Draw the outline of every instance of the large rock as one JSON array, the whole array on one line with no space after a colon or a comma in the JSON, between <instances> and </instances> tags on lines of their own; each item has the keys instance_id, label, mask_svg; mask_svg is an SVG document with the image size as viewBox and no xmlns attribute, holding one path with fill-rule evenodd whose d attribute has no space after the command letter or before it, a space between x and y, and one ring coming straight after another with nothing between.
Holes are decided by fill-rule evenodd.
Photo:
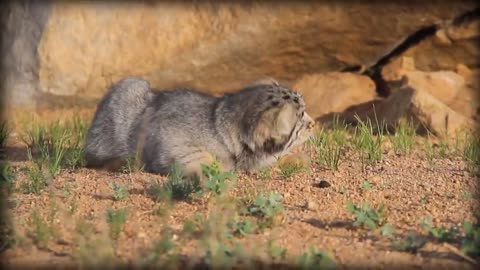
<instances>
[{"instance_id":1,"label":"large rock","mask_svg":"<svg viewBox=\"0 0 480 270\"><path fill-rule=\"evenodd\" d=\"M475 129L477 124L474 120L463 115L455 111L426 91L419 89L415 89L408 85L405 85L395 91L387 99L376 99L349 107L345 111L331 115L328 117L323 117L327 123L336 116L342 121L347 123L358 124L358 120L365 121L371 121L372 125L376 128L376 122L387 128L394 128L400 118L406 117L411 118L416 122L420 124L421 130L430 132L439 136L448 136L450 137L458 135L458 132L471 131Z\"/></svg>"},{"instance_id":2,"label":"large rock","mask_svg":"<svg viewBox=\"0 0 480 270\"><path fill-rule=\"evenodd\" d=\"M471 119L464 116L458 113L428 93L427 91L417 90L407 86L400 89L396 93L391 96L392 100L398 96L400 98L407 96L411 97L410 113L416 117L427 129L437 135L446 136L454 136L458 135L458 132L471 131L475 128L475 122Z\"/></svg>"},{"instance_id":3,"label":"large rock","mask_svg":"<svg viewBox=\"0 0 480 270\"><path fill-rule=\"evenodd\" d=\"M388 81L392 83L393 87L399 82L419 91L424 91L456 112L461 114L466 117L476 119L480 111L480 86L478 82L478 72L471 70L463 64L459 64L454 70L444 70L428 72L417 70L416 63L411 57L402 57L385 67L383 71L383 77Z\"/></svg>"},{"instance_id":4,"label":"large rock","mask_svg":"<svg viewBox=\"0 0 480 270\"><path fill-rule=\"evenodd\" d=\"M409 49L404 55L415 58L416 68L424 71L447 70L453 70L458 63L463 63L470 67L480 67L480 52L479 48L480 34L480 21L478 20L470 23L466 23L459 26L451 25L446 25L441 29L431 38L427 39L418 45Z\"/></svg>"},{"instance_id":5,"label":"large rock","mask_svg":"<svg viewBox=\"0 0 480 270\"><path fill-rule=\"evenodd\" d=\"M11 1L8 5L6 1L0 4L0 34L2 35L0 41L0 51L2 56L0 63L2 103L6 100L2 98L7 94L12 94L12 98L7 101L20 105L24 105L31 104L35 99L35 95L41 90L38 86L38 76L39 66L37 54L37 49L46 22L48 18L48 13L50 5L46 2Z\"/></svg>"},{"instance_id":6,"label":"large rock","mask_svg":"<svg viewBox=\"0 0 480 270\"><path fill-rule=\"evenodd\" d=\"M374 82L369 77L350 73L331 72L329 73L305 75L293 84L293 88L297 91L301 92L304 96L308 113L315 119L342 112L354 105L371 101L376 98L377 95Z\"/></svg>"},{"instance_id":7,"label":"large rock","mask_svg":"<svg viewBox=\"0 0 480 270\"><path fill-rule=\"evenodd\" d=\"M280 3L218 2L179 3L168 1L158 1L117 3L81 1L67 2L59 1L48 4L25 1L11 1L8 16L2 16L5 31L2 55L8 55L3 60L10 63L6 70L20 70L21 72L7 72L4 87L9 90L10 101L17 103L32 103L37 100L37 93L50 95L47 101L52 101L55 96L74 97L76 102L80 100L98 100L105 92L108 85L127 75L142 75L158 88L170 87L177 84L187 84L212 93L229 92L263 76L271 76L292 82L305 74L334 71L357 65L369 66L414 31L423 26L446 21L477 6L476 1L423 1L412 6L398 1L370 4L351 2L284 2ZM430 69L434 69L439 65L427 59L436 59L439 50L433 49L442 46L440 52L446 56L455 50L455 62L470 64L465 58L471 58L471 52L462 54L462 49L455 48L456 42L449 45L424 42L419 52ZM463 38L465 44L474 44L471 39Z\"/></svg>"}]
</instances>

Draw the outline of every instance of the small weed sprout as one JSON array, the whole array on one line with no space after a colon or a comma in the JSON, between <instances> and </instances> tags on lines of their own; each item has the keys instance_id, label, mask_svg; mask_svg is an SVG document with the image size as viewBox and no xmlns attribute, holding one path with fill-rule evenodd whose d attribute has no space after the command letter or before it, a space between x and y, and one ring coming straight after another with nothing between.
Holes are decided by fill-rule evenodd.
<instances>
[{"instance_id":1,"label":"small weed sprout","mask_svg":"<svg viewBox=\"0 0 480 270\"><path fill-rule=\"evenodd\" d=\"M436 152L431 141L431 135L427 135L429 136L424 140L423 144L425 155L426 158L429 164L432 165L434 164L435 156L436 156Z\"/></svg>"},{"instance_id":2,"label":"small weed sprout","mask_svg":"<svg viewBox=\"0 0 480 270\"><path fill-rule=\"evenodd\" d=\"M30 233L36 245L41 248L45 248L55 235L55 231L53 225L53 217L54 213L50 215L50 220L46 221L40 216L39 212L35 209L32 214L31 219L31 225L33 226L33 230Z\"/></svg>"},{"instance_id":3,"label":"small weed sprout","mask_svg":"<svg viewBox=\"0 0 480 270\"><path fill-rule=\"evenodd\" d=\"M387 223L383 225L380 229L380 234L384 236L391 236L395 231L394 227L391 225Z\"/></svg>"},{"instance_id":4,"label":"small weed sprout","mask_svg":"<svg viewBox=\"0 0 480 270\"><path fill-rule=\"evenodd\" d=\"M280 175L282 178L283 179L288 179L294 175L306 169L304 165L299 163L295 163L297 162L293 163L289 163L283 164L280 166L279 167L280 171Z\"/></svg>"},{"instance_id":5,"label":"small weed sprout","mask_svg":"<svg viewBox=\"0 0 480 270\"><path fill-rule=\"evenodd\" d=\"M426 218L421 222L421 226L430 236L434 237L437 241L441 242L445 242L453 240L457 235L459 233L459 229L455 227L450 228L440 227L438 228L433 226L431 218Z\"/></svg>"},{"instance_id":6,"label":"small weed sprout","mask_svg":"<svg viewBox=\"0 0 480 270\"><path fill-rule=\"evenodd\" d=\"M396 250L404 252L415 253L420 249L425 246L426 242L427 244L427 239L418 234L414 232L409 232L404 238L399 241L392 239L390 240L392 244L392 245Z\"/></svg>"},{"instance_id":7,"label":"small weed sprout","mask_svg":"<svg viewBox=\"0 0 480 270\"><path fill-rule=\"evenodd\" d=\"M151 265L160 262L160 266L170 269L170 267L176 268L177 257L175 253L174 253L176 246L172 239L172 234L169 228L162 230L162 235L160 239L154 241L152 249L147 257L144 261L144 266Z\"/></svg>"},{"instance_id":8,"label":"small weed sprout","mask_svg":"<svg viewBox=\"0 0 480 270\"><path fill-rule=\"evenodd\" d=\"M441 158L445 158L449 156L450 151L450 147L446 138L442 138L438 146L439 148L438 153Z\"/></svg>"},{"instance_id":9,"label":"small weed sprout","mask_svg":"<svg viewBox=\"0 0 480 270\"><path fill-rule=\"evenodd\" d=\"M479 257L480 255L480 227L478 223L476 224L472 224L471 222L465 221L463 224L463 229L465 233L465 237L462 241L461 246L461 250L465 253L470 256Z\"/></svg>"},{"instance_id":10,"label":"small weed sprout","mask_svg":"<svg viewBox=\"0 0 480 270\"><path fill-rule=\"evenodd\" d=\"M49 175L45 173L42 162L34 162L32 165L26 168L25 173L29 181L23 182L21 186L22 191L27 194L31 193L38 194L48 186L50 180ZM33 160L32 155L30 149L26 149L30 160Z\"/></svg>"},{"instance_id":11,"label":"small weed sprout","mask_svg":"<svg viewBox=\"0 0 480 270\"><path fill-rule=\"evenodd\" d=\"M6 145L7 141L8 138L10 133L10 129L7 122L5 121L1 121L0 124L0 147L2 148Z\"/></svg>"},{"instance_id":12,"label":"small weed sprout","mask_svg":"<svg viewBox=\"0 0 480 270\"><path fill-rule=\"evenodd\" d=\"M0 183L2 186L2 188L6 188L7 192L10 194L14 192L15 190L15 184L16 174L12 166L11 165L5 162L1 161L0 164L0 174L1 172L0 179Z\"/></svg>"},{"instance_id":13,"label":"small weed sprout","mask_svg":"<svg viewBox=\"0 0 480 270\"><path fill-rule=\"evenodd\" d=\"M298 265L300 269L335 269L336 265L333 259L326 253L317 249L318 248L310 248L308 251L299 256L298 261Z\"/></svg>"},{"instance_id":14,"label":"small weed sprout","mask_svg":"<svg viewBox=\"0 0 480 270\"><path fill-rule=\"evenodd\" d=\"M269 257L273 260L285 259L287 250L274 244L275 243L271 240L270 239L267 243L267 250Z\"/></svg>"},{"instance_id":15,"label":"small weed sprout","mask_svg":"<svg viewBox=\"0 0 480 270\"><path fill-rule=\"evenodd\" d=\"M270 227L274 225L276 216L283 211L283 206L280 201L281 199L281 195L274 192L270 192L267 196L263 195L258 196L255 201L253 205L248 208L248 212L253 215L259 216L261 218L261 222L259 223L259 227L262 228Z\"/></svg>"},{"instance_id":16,"label":"small weed sprout","mask_svg":"<svg viewBox=\"0 0 480 270\"><path fill-rule=\"evenodd\" d=\"M371 208L367 202L363 202L360 207L354 205L352 201L349 200L347 203L347 208L348 212L355 215L355 220L353 224L355 226L360 226L364 228L372 230L386 223L386 208L382 205L377 208Z\"/></svg>"},{"instance_id":17,"label":"small weed sprout","mask_svg":"<svg viewBox=\"0 0 480 270\"><path fill-rule=\"evenodd\" d=\"M110 185L110 186L113 191L113 193L115 200L120 201L126 199L129 195L129 193L128 188L116 183L114 183Z\"/></svg>"},{"instance_id":18,"label":"small weed sprout","mask_svg":"<svg viewBox=\"0 0 480 270\"><path fill-rule=\"evenodd\" d=\"M128 213L127 209L121 209L115 210L111 208L107 209L107 222L109 223L110 227L110 234L112 238L112 239L117 240L123 228L123 226L127 219Z\"/></svg>"},{"instance_id":19,"label":"small weed sprout","mask_svg":"<svg viewBox=\"0 0 480 270\"><path fill-rule=\"evenodd\" d=\"M371 190L372 189L372 185L368 180L364 180L361 185L362 190L367 191Z\"/></svg>"},{"instance_id":20,"label":"small weed sprout","mask_svg":"<svg viewBox=\"0 0 480 270\"><path fill-rule=\"evenodd\" d=\"M182 200L190 198L192 194L201 191L201 187L198 178L190 178L184 177L180 165L178 163L174 163L171 168L167 181L163 187L158 190L156 197L157 200L164 198L176 200Z\"/></svg>"},{"instance_id":21,"label":"small weed sprout","mask_svg":"<svg viewBox=\"0 0 480 270\"><path fill-rule=\"evenodd\" d=\"M226 180L229 179L234 180L237 178L233 172L227 171L223 172L220 168L219 163L216 161L209 166L203 164L201 165L203 174L206 178L206 190L218 196L222 194L227 191L228 187Z\"/></svg>"},{"instance_id":22,"label":"small weed sprout","mask_svg":"<svg viewBox=\"0 0 480 270\"><path fill-rule=\"evenodd\" d=\"M136 172L140 172L144 170L144 164L142 164L139 158L135 155L131 155L125 159L125 163L122 167L121 169L123 173L131 174L132 173Z\"/></svg>"},{"instance_id":23,"label":"small weed sprout","mask_svg":"<svg viewBox=\"0 0 480 270\"><path fill-rule=\"evenodd\" d=\"M261 170L260 169L259 176L261 180L267 180L272 178L272 174L270 170L271 169L266 168Z\"/></svg>"},{"instance_id":24,"label":"small weed sprout","mask_svg":"<svg viewBox=\"0 0 480 270\"><path fill-rule=\"evenodd\" d=\"M235 221L229 222L229 226L234 235L241 236L245 236L254 232L255 230L254 223L249 220L242 220L240 221Z\"/></svg>"}]
</instances>

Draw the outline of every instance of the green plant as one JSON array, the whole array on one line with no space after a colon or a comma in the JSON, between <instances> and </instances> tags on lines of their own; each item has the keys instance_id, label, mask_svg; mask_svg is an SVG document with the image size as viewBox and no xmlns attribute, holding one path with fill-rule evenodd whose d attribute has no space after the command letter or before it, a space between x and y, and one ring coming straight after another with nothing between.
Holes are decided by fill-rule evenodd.
<instances>
[{"instance_id":1,"label":"green plant","mask_svg":"<svg viewBox=\"0 0 480 270\"><path fill-rule=\"evenodd\" d=\"M118 239L119 236L123 228L123 226L127 219L128 213L127 208L115 210L111 208L108 209L107 210L107 222L109 223L110 227L110 234L113 240L114 239Z\"/></svg>"},{"instance_id":2,"label":"green plant","mask_svg":"<svg viewBox=\"0 0 480 270\"><path fill-rule=\"evenodd\" d=\"M162 267L166 267L168 269L175 268L175 269L179 267L175 264L178 258L174 252L176 247L175 243L173 242L172 235L170 228L165 228L167 229L162 230L162 234L160 239L153 242L153 246L152 249L143 263L143 266L151 265L151 264L159 262Z\"/></svg>"},{"instance_id":3,"label":"green plant","mask_svg":"<svg viewBox=\"0 0 480 270\"><path fill-rule=\"evenodd\" d=\"M223 243L217 243L213 244L205 249L205 253L202 259L206 265L210 266L210 268L215 269L230 269L234 266L236 261L236 257L241 257L237 255L242 253L242 249L240 245L237 245L237 251L228 246Z\"/></svg>"},{"instance_id":4,"label":"green plant","mask_svg":"<svg viewBox=\"0 0 480 270\"><path fill-rule=\"evenodd\" d=\"M86 162L84 159L84 148L82 147L73 147L67 150L65 161L66 159L66 164L69 168L73 169L77 169L85 166Z\"/></svg>"},{"instance_id":5,"label":"green plant","mask_svg":"<svg viewBox=\"0 0 480 270\"><path fill-rule=\"evenodd\" d=\"M379 126L378 121L376 126L378 131L375 137L374 132L374 128L369 117L366 122L362 121L357 115L356 117L359 124L355 129L353 139L353 143L355 147L360 153L361 160L363 165L367 164L371 164L380 161L382 158L382 154L383 132L383 126Z\"/></svg>"},{"instance_id":6,"label":"green plant","mask_svg":"<svg viewBox=\"0 0 480 270\"><path fill-rule=\"evenodd\" d=\"M190 198L193 193L196 193L201 191L200 183L198 178L190 178L184 177L180 166L178 163L174 163L171 168L167 181L163 187L154 189L156 199L159 200L166 199L181 200Z\"/></svg>"},{"instance_id":7,"label":"green plant","mask_svg":"<svg viewBox=\"0 0 480 270\"><path fill-rule=\"evenodd\" d=\"M380 234L384 236L389 236L393 234L395 230L394 227L387 223L388 224L384 224L380 229Z\"/></svg>"},{"instance_id":8,"label":"green plant","mask_svg":"<svg viewBox=\"0 0 480 270\"><path fill-rule=\"evenodd\" d=\"M422 204L426 204L430 201L429 200L428 196L424 195L422 195L421 199L420 197L420 201Z\"/></svg>"},{"instance_id":9,"label":"green plant","mask_svg":"<svg viewBox=\"0 0 480 270\"><path fill-rule=\"evenodd\" d=\"M44 160L48 161L48 168L51 175L55 176L60 172L63 159L65 155L67 147L68 147L70 132L66 127L59 124L59 122L55 122L50 128L50 133L51 135L49 144L51 148L42 148L42 156L44 156Z\"/></svg>"},{"instance_id":10,"label":"green plant","mask_svg":"<svg viewBox=\"0 0 480 270\"><path fill-rule=\"evenodd\" d=\"M267 168L265 169L263 169L259 171L259 176L261 180L265 180L273 178L272 177L271 171Z\"/></svg>"},{"instance_id":11,"label":"green plant","mask_svg":"<svg viewBox=\"0 0 480 270\"><path fill-rule=\"evenodd\" d=\"M87 129L87 125L85 121L76 115L72 120L63 122L57 121L49 124L45 124L40 122L30 121L29 126L24 128L25 132L21 134L21 138L33 154L31 161L44 164L48 169L52 176L57 175L64 166L74 169L84 166L85 162L83 158L83 144Z\"/></svg>"},{"instance_id":12,"label":"green plant","mask_svg":"<svg viewBox=\"0 0 480 270\"><path fill-rule=\"evenodd\" d=\"M399 251L406 252L415 253L420 249L426 245L427 241L425 238L418 234L414 232L409 232L404 238L399 241L395 240L396 239L391 239L391 242L394 248Z\"/></svg>"},{"instance_id":13,"label":"green plant","mask_svg":"<svg viewBox=\"0 0 480 270\"><path fill-rule=\"evenodd\" d=\"M427 161L428 161L430 165L432 165L434 161L435 157L435 149L434 149L432 144L430 140L430 137L429 137L424 140L424 149Z\"/></svg>"},{"instance_id":14,"label":"green plant","mask_svg":"<svg viewBox=\"0 0 480 270\"><path fill-rule=\"evenodd\" d=\"M110 185L110 186L114 193L114 199L118 201L126 199L129 195L129 193L128 188L116 183L114 183Z\"/></svg>"},{"instance_id":15,"label":"green plant","mask_svg":"<svg viewBox=\"0 0 480 270\"><path fill-rule=\"evenodd\" d=\"M417 131L411 122L404 121L400 121L396 127L394 135L390 137L394 147L395 152L403 154L409 154L413 148L415 135Z\"/></svg>"},{"instance_id":16,"label":"green plant","mask_svg":"<svg viewBox=\"0 0 480 270\"><path fill-rule=\"evenodd\" d=\"M447 158L450 152L450 148L448 142L446 138L442 138L440 141L439 146L438 144L439 149L438 153L441 158Z\"/></svg>"},{"instance_id":17,"label":"green plant","mask_svg":"<svg viewBox=\"0 0 480 270\"><path fill-rule=\"evenodd\" d=\"M286 257L286 249L278 246L274 244L275 243L271 240L270 239L267 243L267 251L269 256L272 260L283 259Z\"/></svg>"},{"instance_id":18,"label":"green plant","mask_svg":"<svg viewBox=\"0 0 480 270\"><path fill-rule=\"evenodd\" d=\"M31 225L33 229L30 233L36 245L41 248L45 248L55 235L55 229L53 225L55 213L55 211L52 207L52 210L48 218L48 220L44 220L40 215L37 209L34 210L31 217Z\"/></svg>"},{"instance_id":19,"label":"green plant","mask_svg":"<svg viewBox=\"0 0 480 270\"><path fill-rule=\"evenodd\" d=\"M463 224L463 228L465 233L465 237L462 241L461 246L461 250L467 254L467 255L476 257L480 256L480 226L477 222L477 224L472 224L471 222L465 221Z\"/></svg>"},{"instance_id":20,"label":"green plant","mask_svg":"<svg viewBox=\"0 0 480 270\"><path fill-rule=\"evenodd\" d=\"M72 120L66 123L66 127L70 132L69 144L69 148L66 153L65 156L66 163L69 168L74 169L85 166L85 161L83 157L84 155L84 149L83 145L87 131L87 122L83 119L76 115Z\"/></svg>"},{"instance_id":21,"label":"green plant","mask_svg":"<svg viewBox=\"0 0 480 270\"><path fill-rule=\"evenodd\" d=\"M279 213L283 211L283 206L280 201L281 197L279 193L271 192L267 195L259 195L256 199L252 206L250 206L247 211L251 214L261 217L261 221L259 224L260 228L271 227L275 222L275 218Z\"/></svg>"},{"instance_id":22,"label":"green plant","mask_svg":"<svg viewBox=\"0 0 480 270\"><path fill-rule=\"evenodd\" d=\"M379 226L385 224L387 217L386 209L382 204L377 208L371 208L368 202L363 202L360 207L354 205L352 201L349 200L347 203L347 211L350 213L355 215L355 220L353 224L355 226L360 226L367 229L375 229Z\"/></svg>"},{"instance_id":23,"label":"green plant","mask_svg":"<svg viewBox=\"0 0 480 270\"><path fill-rule=\"evenodd\" d=\"M143 171L145 166L137 156L138 155L130 155L125 159L125 163L122 167L122 172L125 173L131 174L131 173Z\"/></svg>"},{"instance_id":24,"label":"green plant","mask_svg":"<svg viewBox=\"0 0 480 270\"><path fill-rule=\"evenodd\" d=\"M255 230L254 224L251 221L247 220L244 220L240 221L235 221L229 222L229 226L232 231L234 235L245 236L254 232Z\"/></svg>"},{"instance_id":25,"label":"green plant","mask_svg":"<svg viewBox=\"0 0 480 270\"><path fill-rule=\"evenodd\" d=\"M221 171L218 162L214 161L211 165L201 165L203 174L206 178L206 190L216 195L221 195L227 190L228 186L225 180L230 179L235 180L236 178L235 174L230 171L224 171L226 172Z\"/></svg>"},{"instance_id":26,"label":"green plant","mask_svg":"<svg viewBox=\"0 0 480 270\"><path fill-rule=\"evenodd\" d=\"M57 121L51 124L45 125L40 123L34 122L31 127L27 129L27 134L22 135L22 140L26 143L30 153L29 160L35 163L44 165L48 168L50 175L55 176L60 172L63 159L64 159L68 147L70 136L71 136L70 131L65 125L59 124L61 122ZM31 153L39 153L39 156Z\"/></svg>"},{"instance_id":27,"label":"green plant","mask_svg":"<svg viewBox=\"0 0 480 270\"><path fill-rule=\"evenodd\" d=\"M10 133L10 129L6 121L1 121L0 124L0 148L2 148L5 146Z\"/></svg>"},{"instance_id":28,"label":"green plant","mask_svg":"<svg viewBox=\"0 0 480 270\"><path fill-rule=\"evenodd\" d=\"M301 269L335 269L336 265L332 258L326 253L317 249L318 248L310 248L308 251L299 256L298 261L298 267Z\"/></svg>"},{"instance_id":29,"label":"green plant","mask_svg":"<svg viewBox=\"0 0 480 270\"><path fill-rule=\"evenodd\" d=\"M362 183L361 186L361 187L363 190L368 191L372 189L372 186L369 181L365 179Z\"/></svg>"},{"instance_id":30,"label":"green plant","mask_svg":"<svg viewBox=\"0 0 480 270\"><path fill-rule=\"evenodd\" d=\"M476 135L471 135L467 140L464 147L463 155L463 159L466 163L467 167L467 170L473 173L478 175L480 171L479 169L480 167L480 136Z\"/></svg>"},{"instance_id":31,"label":"green plant","mask_svg":"<svg viewBox=\"0 0 480 270\"><path fill-rule=\"evenodd\" d=\"M4 186L9 194L14 192L15 188L15 183L16 175L14 170L12 166L6 162L1 161L0 164L1 175L0 176L0 184L2 185L2 189Z\"/></svg>"},{"instance_id":32,"label":"green plant","mask_svg":"<svg viewBox=\"0 0 480 270\"><path fill-rule=\"evenodd\" d=\"M424 230L428 232L428 234L435 238L437 241L444 242L454 240L458 233L459 233L459 229L456 227L447 228L443 227L444 226L438 228L433 226L431 218L426 218L421 221L421 226Z\"/></svg>"},{"instance_id":33,"label":"green plant","mask_svg":"<svg viewBox=\"0 0 480 270\"><path fill-rule=\"evenodd\" d=\"M27 181L23 182L21 185L22 192L27 194L30 193L38 194L48 186L49 180L48 175L46 175L43 168L41 163L36 163L26 168L25 173L27 177ZM30 157L30 151L28 151Z\"/></svg>"},{"instance_id":34,"label":"green plant","mask_svg":"<svg viewBox=\"0 0 480 270\"><path fill-rule=\"evenodd\" d=\"M294 175L304 170L305 170L305 166L303 164L297 163L286 163L279 166L280 171L280 175L282 178L283 179L288 179Z\"/></svg>"},{"instance_id":35,"label":"green plant","mask_svg":"<svg viewBox=\"0 0 480 270\"><path fill-rule=\"evenodd\" d=\"M213 268L231 268L237 260L241 258L243 254L243 250L238 244L231 248L232 238L232 232L235 233L235 229L238 229L239 222L238 217L238 207L235 200L232 200L232 198L216 196L212 198L214 201L207 217L201 217L200 224L201 237L200 242L201 247L205 252L202 259L203 259L205 264ZM245 222L242 226L244 230L247 226Z\"/></svg>"},{"instance_id":36,"label":"green plant","mask_svg":"<svg viewBox=\"0 0 480 270\"><path fill-rule=\"evenodd\" d=\"M319 164L326 166L333 170L338 170L338 166L341 158L345 151L346 140L346 136L345 127L341 128L335 128L331 130L320 129L314 137L309 140L310 144L314 146Z\"/></svg>"},{"instance_id":37,"label":"green plant","mask_svg":"<svg viewBox=\"0 0 480 270\"><path fill-rule=\"evenodd\" d=\"M83 219L79 219L76 224L74 238L75 246L74 248L75 254L81 266L87 266L104 265L108 263L110 265L115 264L115 252L110 238L104 235L100 235L96 233L93 224Z\"/></svg>"}]
</instances>

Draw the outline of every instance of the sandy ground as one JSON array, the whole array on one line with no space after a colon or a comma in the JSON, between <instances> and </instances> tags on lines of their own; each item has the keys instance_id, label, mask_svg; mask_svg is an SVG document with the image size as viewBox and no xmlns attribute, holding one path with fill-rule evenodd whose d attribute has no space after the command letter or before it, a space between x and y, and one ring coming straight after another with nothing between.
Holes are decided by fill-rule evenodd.
<instances>
[{"instance_id":1,"label":"sandy ground","mask_svg":"<svg viewBox=\"0 0 480 270\"><path fill-rule=\"evenodd\" d=\"M235 237L225 240L229 243L238 242L248 251L268 261L267 250L269 240L286 250L287 258L296 258L311 247L315 247L328 253L339 269L350 267L387 268L395 265L419 269L476 269L478 265L463 256L459 249L459 242L441 243L429 237L426 245L416 253L397 251L386 237L373 230L364 229L353 226L354 216L346 210L347 201L352 200L356 204L366 201L375 207L383 203L388 211L387 223L393 226L398 237L404 236L410 231L415 231L423 235L427 235L419 224L424 217L432 217L434 226L461 226L464 221L476 222L475 213L480 213L478 205L478 179L467 172L460 154L452 153L442 158L438 156L431 162L427 161L421 138L417 138L414 152L408 156L398 155L386 143L382 161L363 170L357 153L353 150L347 151L340 164L338 171L332 171L315 163L315 152L307 146L304 151L313 161L307 170L298 173L287 179L283 179L276 168L271 169L270 176L238 174L237 182L227 195L245 201L252 201L255 195L275 191L282 195L281 201L285 210L272 227L243 237ZM153 183L163 183L167 178L143 172L123 173L81 168L77 170L64 170L39 194L24 194L18 189L8 197L8 210L13 219L18 244L3 252L3 261L12 265L59 265L100 261L104 263L115 261L133 263L151 253L152 245L164 235L166 226L171 229L168 235L177 246L175 253L192 256L203 254L198 235L187 236L181 232L186 221L198 216L209 216L220 228L221 219L230 216L233 212L221 208L220 215L214 216L219 204L211 197L205 196L166 205L153 199L148 190ZM35 210L46 220L52 215L54 235L45 246L37 245L31 236L35 226L31 224ZM117 241L110 239L106 214L108 208L128 208L128 217ZM24 147L12 142L8 151L8 158L16 172L17 186L28 180L23 169L27 164ZM129 197L119 201L113 198L112 183L121 184L129 188ZM90 224L90 231L82 235L78 232L79 224ZM369 189L362 185L366 179L370 184Z\"/></svg>"}]
</instances>

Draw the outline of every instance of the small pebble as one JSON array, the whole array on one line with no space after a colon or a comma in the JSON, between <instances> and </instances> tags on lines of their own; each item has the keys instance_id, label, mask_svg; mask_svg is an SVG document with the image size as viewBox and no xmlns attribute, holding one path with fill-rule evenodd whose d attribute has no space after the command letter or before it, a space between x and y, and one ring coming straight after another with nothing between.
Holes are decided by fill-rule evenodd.
<instances>
[{"instance_id":1,"label":"small pebble","mask_svg":"<svg viewBox=\"0 0 480 270\"><path fill-rule=\"evenodd\" d=\"M324 180L316 179L315 183L314 184L315 187L324 188L330 187L331 185L328 181Z\"/></svg>"},{"instance_id":2,"label":"small pebble","mask_svg":"<svg viewBox=\"0 0 480 270\"><path fill-rule=\"evenodd\" d=\"M305 208L309 210L315 210L317 208L317 204L313 201L311 200L307 200L306 205L305 203Z\"/></svg>"}]
</instances>

